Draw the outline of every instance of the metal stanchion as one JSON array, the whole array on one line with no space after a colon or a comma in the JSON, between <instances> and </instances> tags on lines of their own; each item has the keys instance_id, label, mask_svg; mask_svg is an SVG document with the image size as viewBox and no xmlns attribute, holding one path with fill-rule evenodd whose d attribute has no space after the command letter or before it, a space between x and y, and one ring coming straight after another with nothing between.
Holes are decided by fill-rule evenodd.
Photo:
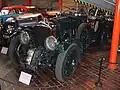
<instances>
[{"instance_id":1,"label":"metal stanchion","mask_svg":"<svg viewBox=\"0 0 120 90\"><path fill-rule=\"evenodd\" d=\"M96 83L95 84L96 87L100 87L101 89L102 85L101 78L101 74L103 61L104 60L106 59L103 57L102 57L99 59L100 63L98 76L98 79Z\"/></svg>"}]
</instances>

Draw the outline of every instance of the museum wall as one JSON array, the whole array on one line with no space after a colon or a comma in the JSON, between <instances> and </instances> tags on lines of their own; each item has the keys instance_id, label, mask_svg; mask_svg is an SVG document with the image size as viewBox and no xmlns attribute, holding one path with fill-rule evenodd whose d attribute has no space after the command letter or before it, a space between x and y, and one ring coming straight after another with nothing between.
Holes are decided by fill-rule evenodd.
<instances>
[{"instance_id":1,"label":"museum wall","mask_svg":"<svg viewBox=\"0 0 120 90\"><path fill-rule=\"evenodd\" d=\"M35 5L36 5L42 8L45 8L52 9L50 8L55 9L59 9L58 6L58 0L32 0L32 4ZM63 10L64 10L68 9L64 7L68 7L73 8L74 7L75 9L76 5L76 2L75 4L74 0L63 0ZM21 5L19 4L24 5L26 4L26 0L6 0L8 5Z\"/></svg>"},{"instance_id":2,"label":"museum wall","mask_svg":"<svg viewBox=\"0 0 120 90\"><path fill-rule=\"evenodd\" d=\"M57 0L32 0L32 4L38 6L42 8L45 8L52 9L50 8L54 9L58 9L57 2Z\"/></svg>"},{"instance_id":3,"label":"museum wall","mask_svg":"<svg viewBox=\"0 0 120 90\"><path fill-rule=\"evenodd\" d=\"M9 5L25 5L26 4L26 0L6 0L8 6Z\"/></svg>"},{"instance_id":4,"label":"museum wall","mask_svg":"<svg viewBox=\"0 0 120 90\"><path fill-rule=\"evenodd\" d=\"M75 0L63 0L63 10L64 10L68 9L66 7L72 8L76 8L77 4L73 1Z\"/></svg>"}]
</instances>

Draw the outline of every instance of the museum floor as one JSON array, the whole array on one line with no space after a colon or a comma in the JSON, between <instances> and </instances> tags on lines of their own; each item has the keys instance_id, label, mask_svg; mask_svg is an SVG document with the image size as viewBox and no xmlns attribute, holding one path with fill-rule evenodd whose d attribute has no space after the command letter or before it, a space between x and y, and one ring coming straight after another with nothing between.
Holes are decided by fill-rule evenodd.
<instances>
[{"instance_id":1,"label":"museum floor","mask_svg":"<svg viewBox=\"0 0 120 90\"><path fill-rule=\"evenodd\" d=\"M51 69L38 70L38 72L36 73L32 73L33 75L32 82L31 80L30 86L27 86L19 82L18 81L19 75L19 71L18 67L13 66L8 60L8 58L4 55L0 55L0 78L2 78L8 82L6 82L2 80L0 80L1 88L1 90L119 90L120 88L120 70L119 63L117 69L113 71L110 71L108 67L109 56L109 52L110 48L109 46L105 46L106 49L102 50L98 49L98 47L92 47L86 52L85 57L78 66L78 67L72 79L67 82L63 83L60 82L56 80L53 70ZM98 77L99 65L100 63L98 59L103 56L107 59L104 61L103 62L102 69L102 73L101 78L102 86L103 87L99 88L95 86L95 82L97 82ZM120 57L119 53L118 56L118 62L120 58Z\"/></svg>"}]
</instances>

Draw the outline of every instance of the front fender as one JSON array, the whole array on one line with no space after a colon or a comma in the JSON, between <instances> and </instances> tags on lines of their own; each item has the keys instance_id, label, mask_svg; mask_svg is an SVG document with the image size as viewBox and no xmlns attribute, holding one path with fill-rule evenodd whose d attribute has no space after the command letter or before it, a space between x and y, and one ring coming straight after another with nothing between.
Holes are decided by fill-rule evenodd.
<instances>
[{"instance_id":1,"label":"front fender","mask_svg":"<svg viewBox=\"0 0 120 90\"><path fill-rule=\"evenodd\" d=\"M10 37L10 39L20 34L20 31L15 31Z\"/></svg>"}]
</instances>

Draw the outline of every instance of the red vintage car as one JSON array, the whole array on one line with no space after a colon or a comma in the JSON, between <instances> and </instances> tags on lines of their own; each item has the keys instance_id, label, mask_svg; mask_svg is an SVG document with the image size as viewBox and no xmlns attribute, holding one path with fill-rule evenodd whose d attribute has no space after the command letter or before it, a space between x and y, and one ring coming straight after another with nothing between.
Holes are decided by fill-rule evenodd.
<instances>
[{"instance_id":1,"label":"red vintage car","mask_svg":"<svg viewBox=\"0 0 120 90\"><path fill-rule=\"evenodd\" d=\"M23 12L27 11L27 8L25 6L19 5L14 5L16 6L11 6L3 7L1 10L1 12L4 12L5 14L9 14L13 12L19 14L19 12ZM5 13L5 11L6 11L6 12Z\"/></svg>"},{"instance_id":2,"label":"red vintage car","mask_svg":"<svg viewBox=\"0 0 120 90\"><path fill-rule=\"evenodd\" d=\"M15 17L19 15L19 14L27 11L27 8L24 6L18 5L14 5L16 6L11 6L3 7L0 12L0 17L3 21L4 22L10 17Z\"/></svg>"},{"instance_id":3,"label":"red vintage car","mask_svg":"<svg viewBox=\"0 0 120 90\"><path fill-rule=\"evenodd\" d=\"M47 12L44 8L40 8L36 6L32 5L30 6L25 6L27 9L27 13L40 13L45 17L49 16L48 15Z\"/></svg>"}]
</instances>

